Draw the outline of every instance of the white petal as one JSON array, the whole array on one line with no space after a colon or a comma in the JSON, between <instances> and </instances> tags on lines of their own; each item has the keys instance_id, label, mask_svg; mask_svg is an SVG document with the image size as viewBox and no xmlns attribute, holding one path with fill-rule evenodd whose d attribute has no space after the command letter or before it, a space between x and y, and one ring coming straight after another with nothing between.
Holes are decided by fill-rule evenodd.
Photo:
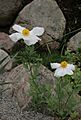
<instances>
[{"instance_id":1,"label":"white petal","mask_svg":"<svg viewBox=\"0 0 81 120\"><path fill-rule=\"evenodd\" d=\"M22 39L22 35L19 33L14 33L10 35L9 36L12 41L16 42L20 39Z\"/></svg>"},{"instance_id":2,"label":"white petal","mask_svg":"<svg viewBox=\"0 0 81 120\"><path fill-rule=\"evenodd\" d=\"M67 75L72 75L73 73L74 72L70 69L64 68L59 67L61 68L57 68L55 71L55 72L54 76L59 77Z\"/></svg>"},{"instance_id":3,"label":"white petal","mask_svg":"<svg viewBox=\"0 0 81 120\"><path fill-rule=\"evenodd\" d=\"M75 70L75 66L72 64L68 64L67 68L73 70Z\"/></svg>"},{"instance_id":4,"label":"white petal","mask_svg":"<svg viewBox=\"0 0 81 120\"><path fill-rule=\"evenodd\" d=\"M20 25L15 24L15 25L12 26L12 28L16 31L20 33L22 33L22 30L26 28L20 26Z\"/></svg>"},{"instance_id":5,"label":"white petal","mask_svg":"<svg viewBox=\"0 0 81 120\"><path fill-rule=\"evenodd\" d=\"M55 72L54 76L59 77L66 75L65 74L65 73L64 69L60 68L57 68L55 71Z\"/></svg>"},{"instance_id":6,"label":"white petal","mask_svg":"<svg viewBox=\"0 0 81 120\"><path fill-rule=\"evenodd\" d=\"M50 63L52 69L59 68L61 65L58 63Z\"/></svg>"},{"instance_id":7,"label":"white petal","mask_svg":"<svg viewBox=\"0 0 81 120\"><path fill-rule=\"evenodd\" d=\"M66 69L66 73L69 75L72 75L73 73L74 72L70 69Z\"/></svg>"},{"instance_id":8,"label":"white petal","mask_svg":"<svg viewBox=\"0 0 81 120\"><path fill-rule=\"evenodd\" d=\"M24 41L27 45L31 46L29 45L33 45L37 42L41 40L40 38L36 36L31 36L31 35L28 37L24 37Z\"/></svg>"},{"instance_id":9,"label":"white petal","mask_svg":"<svg viewBox=\"0 0 81 120\"><path fill-rule=\"evenodd\" d=\"M32 35L33 34L38 36L41 36L44 32L44 28L42 27L35 27L30 31Z\"/></svg>"}]
</instances>

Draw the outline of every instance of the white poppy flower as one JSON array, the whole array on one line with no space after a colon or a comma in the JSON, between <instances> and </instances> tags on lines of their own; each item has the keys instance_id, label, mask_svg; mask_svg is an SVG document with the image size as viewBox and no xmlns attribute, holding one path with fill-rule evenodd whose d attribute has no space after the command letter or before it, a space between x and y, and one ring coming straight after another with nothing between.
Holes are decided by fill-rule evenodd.
<instances>
[{"instance_id":1,"label":"white poppy flower","mask_svg":"<svg viewBox=\"0 0 81 120\"><path fill-rule=\"evenodd\" d=\"M26 44L30 46L31 45L33 45L37 42L42 40L37 36L41 36L44 32L44 28L42 27L34 27L30 32L29 29L22 27L19 25L16 24L12 26L13 30L17 31L17 32L10 35L8 36L10 37L12 41L16 42L20 39L23 39Z\"/></svg>"},{"instance_id":2,"label":"white poppy flower","mask_svg":"<svg viewBox=\"0 0 81 120\"><path fill-rule=\"evenodd\" d=\"M56 69L55 72L54 76L58 77L65 76L67 74L68 75L72 75L74 70L75 70L75 66L73 64L69 64L65 61L64 61L60 63L51 63L51 67L52 69Z\"/></svg>"}]
</instances>

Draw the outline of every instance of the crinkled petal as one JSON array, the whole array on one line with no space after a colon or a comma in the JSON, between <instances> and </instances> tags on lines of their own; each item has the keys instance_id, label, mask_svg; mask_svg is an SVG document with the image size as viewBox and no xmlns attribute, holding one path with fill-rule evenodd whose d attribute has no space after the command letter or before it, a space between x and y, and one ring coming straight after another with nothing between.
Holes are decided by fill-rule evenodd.
<instances>
[{"instance_id":1,"label":"crinkled petal","mask_svg":"<svg viewBox=\"0 0 81 120\"><path fill-rule=\"evenodd\" d=\"M68 64L67 68L73 70L75 70L75 66L72 64Z\"/></svg>"},{"instance_id":2,"label":"crinkled petal","mask_svg":"<svg viewBox=\"0 0 81 120\"><path fill-rule=\"evenodd\" d=\"M73 74L73 71L70 69L66 69L66 74L71 75Z\"/></svg>"},{"instance_id":3,"label":"crinkled petal","mask_svg":"<svg viewBox=\"0 0 81 120\"><path fill-rule=\"evenodd\" d=\"M62 67L58 68L55 70L55 72L54 76L59 77L67 75L72 75L73 73L73 71L69 69L65 68L60 68Z\"/></svg>"},{"instance_id":4,"label":"crinkled petal","mask_svg":"<svg viewBox=\"0 0 81 120\"><path fill-rule=\"evenodd\" d=\"M22 30L26 29L25 28L20 26L21 25L19 25L16 24L12 26L13 30L18 31L16 32L22 33Z\"/></svg>"},{"instance_id":5,"label":"crinkled petal","mask_svg":"<svg viewBox=\"0 0 81 120\"><path fill-rule=\"evenodd\" d=\"M30 31L32 35L33 34L38 36L41 36L44 32L44 28L42 27L35 27Z\"/></svg>"},{"instance_id":6,"label":"crinkled petal","mask_svg":"<svg viewBox=\"0 0 81 120\"><path fill-rule=\"evenodd\" d=\"M50 63L52 69L55 69L60 67L61 65L58 63Z\"/></svg>"},{"instance_id":7,"label":"crinkled petal","mask_svg":"<svg viewBox=\"0 0 81 120\"><path fill-rule=\"evenodd\" d=\"M15 42L19 41L18 40L23 38L21 34L19 33L14 33L10 35L9 34L10 39Z\"/></svg>"},{"instance_id":8,"label":"crinkled petal","mask_svg":"<svg viewBox=\"0 0 81 120\"><path fill-rule=\"evenodd\" d=\"M40 38L36 36L31 36L31 35L27 37L24 37L24 41L26 44L30 46L31 45L33 45L37 42L41 40Z\"/></svg>"},{"instance_id":9,"label":"crinkled petal","mask_svg":"<svg viewBox=\"0 0 81 120\"><path fill-rule=\"evenodd\" d=\"M57 68L55 71L55 72L54 76L59 77L66 75L65 74L64 70L61 68Z\"/></svg>"}]
</instances>

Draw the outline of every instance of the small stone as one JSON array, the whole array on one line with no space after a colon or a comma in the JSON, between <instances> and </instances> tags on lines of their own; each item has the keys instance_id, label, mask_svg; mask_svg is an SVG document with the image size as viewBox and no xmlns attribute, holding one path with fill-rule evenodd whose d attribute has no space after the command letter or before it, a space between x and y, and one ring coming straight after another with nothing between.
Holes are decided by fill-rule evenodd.
<instances>
[{"instance_id":1,"label":"small stone","mask_svg":"<svg viewBox=\"0 0 81 120\"><path fill-rule=\"evenodd\" d=\"M6 33L2 32L0 32L0 48L4 49L9 52L11 49L12 51L12 49L14 45L14 43L9 37Z\"/></svg>"},{"instance_id":2,"label":"small stone","mask_svg":"<svg viewBox=\"0 0 81 120\"><path fill-rule=\"evenodd\" d=\"M0 49L0 60L1 64L0 65L0 69L3 68L6 70L10 70L12 67L12 62L10 57L4 50ZM2 61L2 62L1 63L1 61Z\"/></svg>"}]
</instances>

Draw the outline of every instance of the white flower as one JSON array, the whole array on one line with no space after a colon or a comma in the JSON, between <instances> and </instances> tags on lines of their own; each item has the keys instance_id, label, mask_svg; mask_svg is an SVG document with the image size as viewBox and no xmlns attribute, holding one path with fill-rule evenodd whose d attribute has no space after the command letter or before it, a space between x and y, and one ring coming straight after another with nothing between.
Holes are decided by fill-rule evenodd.
<instances>
[{"instance_id":1,"label":"white flower","mask_svg":"<svg viewBox=\"0 0 81 120\"><path fill-rule=\"evenodd\" d=\"M75 70L75 66L73 64L69 64L65 61L64 61L60 63L51 63L51 67L52 69L56 69L55 72L54 76L59 77L67 75L65 74L72 75L74 70Z\"/></svg>"},{"instance_id":2,"label":"white flower","mask_svg":"<svg viewBox=\"0 0 81 120\"><path fill-rule=\"evenodd\" d=\"M37 36L41 36L44 32L44 28L42 27L35 27L30 31L26 28L22 27L19 25L16 24L11 27L16 31L17 31L17 32L10 35L8 36L10 37L12 41L16 42L20 39L23 39L26 44L29 45L33 45L37 42L42 40Z\"/></svg>"}]
</instances>

